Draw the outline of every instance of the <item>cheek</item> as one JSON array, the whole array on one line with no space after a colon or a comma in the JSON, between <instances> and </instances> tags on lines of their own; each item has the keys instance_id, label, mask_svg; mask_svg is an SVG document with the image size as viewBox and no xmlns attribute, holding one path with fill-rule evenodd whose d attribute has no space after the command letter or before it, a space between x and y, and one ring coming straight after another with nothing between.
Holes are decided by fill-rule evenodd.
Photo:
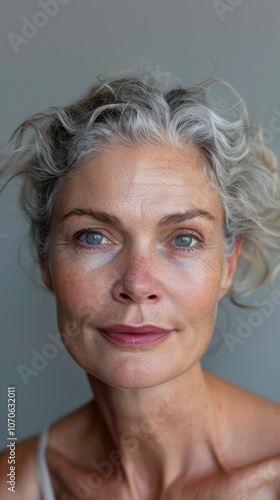
<instances>
[{"instance_id":1,"label":"cheek","mask_svg":"<svg viewBox=\"0 0 280 500\"><path fill-rule=\"evenodd\" d=\"M53 285L57 307L57 321L59 330L63 341L68 351L78 364L83 366L86 350L84 344L84 332L89 329L94 316L98 316L98 312L102 306L100 302L101 296L99 292L98 279L89 279L88 275L82 267L68 261L67 263L57 260L52 267L52 273Z\"/></svg>"},{"instance_id":2,"label":"cheek","mask_svg":"<svg viewBox=\"0 0 280 500\"><path fill-rule=\"evenodd\" d=\"M87 315L93 316L104 307L106 288L106 280L104 280L104 273L98 270L89 270L84 266L79 265L67 261L67 263L58 261L53 264L52 270L53 286L57 304L57 309L60 316L73 321L83 318ZM107 302L108 300L108 288L107 290Z\"/></svg>"},{"instance_id":3,"label":"cheek","mask_svg":"<svg viewBox=\"0 0 280 500\"><path fill-rule=\"evenodd\" d=\"M208 261L196 261L196 263L188 266L184 273L178 274L177 290L178 290L177 296L179 301L183 303L186 311L190 312L191 310L198 318L204 314L211 313L216 307L219 295L221 281L222 271L220 263L220 259L216 257L216 263Z\"/></svg>"}]
</instances>

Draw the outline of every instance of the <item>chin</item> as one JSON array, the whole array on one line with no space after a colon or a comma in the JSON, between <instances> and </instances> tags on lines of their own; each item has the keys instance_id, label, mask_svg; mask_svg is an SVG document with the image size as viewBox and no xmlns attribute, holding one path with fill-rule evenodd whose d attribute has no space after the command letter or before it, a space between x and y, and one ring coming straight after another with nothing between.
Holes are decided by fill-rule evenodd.
<instances>
[{"instance_id":1,"label":"chin","mask_svg":"<svg viewBox=\"0 0 280 500\"><path fill-rule=\"evenodd\" d=\"M152 373L151 372L147 373L139 373L141 370L122 370L122 373L110 373L109 370L104 371L104 367L102 371L87 372L88 377L101 380L101 381L110 386L119 389L126 389L130 390L137 389L142 389L154 387L163 384L173 377L168 376L165 370L163 368L161 372L157 371Z\"/></svg>"}]
</instances>

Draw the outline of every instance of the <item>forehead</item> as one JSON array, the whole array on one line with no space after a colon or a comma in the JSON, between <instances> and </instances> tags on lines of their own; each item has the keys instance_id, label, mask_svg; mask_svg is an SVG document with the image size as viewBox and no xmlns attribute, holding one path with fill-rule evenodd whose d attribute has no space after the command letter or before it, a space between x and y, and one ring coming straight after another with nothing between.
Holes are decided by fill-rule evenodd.
<instances>
[{"instance_id":1,"label":"forehead","mask_svg":"<svg viewBox=\"0 0 280 500\"><path fill-rule=\"evenodd\" d=\"M122 209L141 206L142 211L144 206L151 207L151 203L180 208L184 205L188 208L197 207L201 209L211 209L217 212L221 209L218 195L209 184L203 173L203 158L201 152L193 145L179 150L166 145L126 146L110 144L76 171L66 182L60 195L58 205L66 210L71 210L73 206L94 204L101 208L117 208L121 203Z\"/></svg>"}]
</instances>

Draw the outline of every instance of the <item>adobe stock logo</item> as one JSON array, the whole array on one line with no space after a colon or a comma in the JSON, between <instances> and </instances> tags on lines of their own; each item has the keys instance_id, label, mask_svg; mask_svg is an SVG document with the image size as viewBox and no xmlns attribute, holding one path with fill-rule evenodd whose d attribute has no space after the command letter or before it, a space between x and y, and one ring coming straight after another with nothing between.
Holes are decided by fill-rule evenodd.
<instances>
[{"instance_id":1,"label":"adobe stock logo","mask_svg":"<svg viewBox=\"0 0 280 500\"><path fill-rule=\"evenodd\" d=\"M218 16L220 20L220 21L224 21L225 15L225 13L229 12L233 12L236 8L238 6L242 3L243 3L243 0L228 0L224 1L218 0L213 0L213 2L212 3Z\"/></svg>"},{"instance_id":2,"label":"adobe stock logo","mask_svg":"<svg viewBox=\"0 0 280 500\"><path fill-rule=\"evenodd\" d=\"M32 17L32 21L25 16L21 18L22 23L21 35L13 32L10 32L6 35L10 42L15 53L18 54L19 52L19 46L22 44L26 44L38 34L39 28L45 27L48 23L50 18L54 18L60 10L60 5L64 5L68 4L71 0L39 0L38 4L42 9L35 12Z\"/></svg>"},{"instance_id":3,"label":"adobe stock logo","mask_svg":"<svg viewBox=\"0 0 280 500\"><path fill-rule=\"evenodd\" d=\"M223 332L222 335L224 339L226 345L230 353L233 353L235 350L235 346L242 344L249 338L253 335L254 331L264 323L265 318L271 317L275 310L275 306L280 306L280 289L273 289L270 294L270 298L264 300L260 303L254 300L253 304L259 308L251 312L247 316L246 320L240 316L237 316L237 325L235 335L230 332Z\"/></svg>"}]
</instances>

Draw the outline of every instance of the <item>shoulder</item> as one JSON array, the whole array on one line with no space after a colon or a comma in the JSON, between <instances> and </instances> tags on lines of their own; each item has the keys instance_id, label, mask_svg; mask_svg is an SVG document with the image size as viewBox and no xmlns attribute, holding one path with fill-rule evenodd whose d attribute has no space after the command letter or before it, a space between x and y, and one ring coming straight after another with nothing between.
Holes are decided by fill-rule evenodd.
<instances>
[{"instance_id":1,"label":"shoulder","mask_svg":"<svg viewBox=\"0 0 280 500\"><path fill-rule=\"evenodd\" d=\"M279 403L259 395L207 373L216 389L216 393L223 417L221 420L221 424L223 431L224 452L227 456L230 464L233 468L237 467L246 467L264 461L275 459L278 465L280 457L280 405Z\"/></svg>"},{"instance_id":2,"label":"shoulder","mask_svg":"<svg viewBox=\"0 0 280 500\"><path fill-rule=\"evenodd\" d=\"M1 472L0 481L0 496L1 500L9 500L13 498L16 500L30 500L31 497L34 500L40 500L41 498L37 481L36 468L36 456L39 436L37 435L15 444L15 456L7 449L0 454L0 468ZM13 493L13 482L7 483L10 478L15 480L15 490ZM13 472L16 476L12 476ZM10 473L10 477L6 475Z\"/></svg>"},{"instance_id":3,"label":"shoulder","mask_svg":"<svg viewBox=\"0 0 280 500\"><path fill-rule=\"evenodd\" d=\"M37 452L40 436L38 434L16 443L15 464L9 463L10 454L8 449L0 453L0 496L1 500L9 500L13 498L17 500L41 500L41 496L39 488L36 468ZM75 453L80 449L80 444L84 442L88 442L88 434L90 423L92 426L92 401L86 404L54 422L49 428L49 434L46 452L47 464L50 470L57 456L66 457L74 462L78 462L79 457L75 457ZM12 491L8 489L9 485L7 481L11 466L14 467L16 488L12 498ZM52 477L54 483L55 477Z\"/></svg>"}]
</instances>

